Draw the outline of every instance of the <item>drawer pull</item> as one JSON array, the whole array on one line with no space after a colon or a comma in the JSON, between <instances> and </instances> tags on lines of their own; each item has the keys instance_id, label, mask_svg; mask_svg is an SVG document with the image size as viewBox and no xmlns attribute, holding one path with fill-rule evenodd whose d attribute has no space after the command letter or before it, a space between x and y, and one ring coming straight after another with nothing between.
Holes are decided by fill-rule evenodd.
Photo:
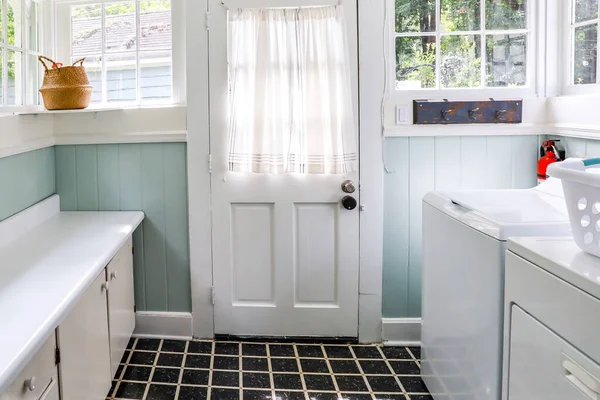
<instances>
[{"instance_id":1,"label":"drawer pull","mask_svg":"<svg viewBox=\"0 0 600 400\"><path fill-rule=\"evenodd\" d=\"M563 354L563 365L565 377L573 384L591 399L596 400L600 399L600 381L567 356Z\"/></svg>"},{"instance_id":2,"label":"drawer pull","mask_svg":"<svg viewBox=\"0 0 600 400\"><path fill-rule=\"evenodd\" d=\"M36 387L35 385L36 379L35 377L28 378L30 379L25 380L24 385L29 391L34 391Z\"/></svg>"},{"instance_id":3,"label":"drawer pull","mask_svg":"<svg viewBox=\"0 0 600 400\"><path fill-rule=\"evenodd\" d=\"M117 273L116 271L112 271L110 275L110 279L113 280L117 278Z\"/></svg>"},{"instance_id":4,"label":"drawer pull","mask_svg":"<svg viewBox=\"0 0 600 400\"><path fill-rule=\"evenodd\" d=\"M102 292L108 291L109 287L109 282L104 282L101 284L101 288Z\"/></svg>"}]
</instances>

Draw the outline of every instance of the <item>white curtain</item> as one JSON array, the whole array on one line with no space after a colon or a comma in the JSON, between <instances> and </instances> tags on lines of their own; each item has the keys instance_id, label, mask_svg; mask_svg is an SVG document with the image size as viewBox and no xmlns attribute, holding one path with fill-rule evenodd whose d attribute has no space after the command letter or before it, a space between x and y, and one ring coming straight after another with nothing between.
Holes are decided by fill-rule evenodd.
<instances>
[{"instance_id":1,"label":"white curtain","mask_svg":"<svg viewBox=\"0 0 600 400\"><path fill-rule=\"evenodd\" d=\"M229 166L230 171L260 173L284 173L339 174L355 170L357 162L356 127L354 121L349 60L345 25L342 6L334 7L291 9L243 9L230 11L230 31L231 37L230 78L231 90Z\"/></svg>"}]
</instances>

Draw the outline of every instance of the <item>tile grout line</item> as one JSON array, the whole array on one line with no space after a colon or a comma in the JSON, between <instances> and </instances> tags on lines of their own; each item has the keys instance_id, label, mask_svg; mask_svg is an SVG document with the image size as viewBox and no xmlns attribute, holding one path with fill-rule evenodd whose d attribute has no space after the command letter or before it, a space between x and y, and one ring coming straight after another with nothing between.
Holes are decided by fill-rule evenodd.
<instances>
[{"instance_id":1,"label":"tile grout line","mask_svg":"<svg viewBox=\"0 0 600 400\"><path fill-rule=\"evenodd\" d=\"M238 377L239 381L238 384L239 398L243 400L243 377L242 352L243 354L242 348L242 344L240 341L238 344Z\"/></svg>"},{"instance_id":2,"label":"tile grout line","mask_svg":"<svg viewBox=\"0 0 600 400\"><path fill-rule=\"evenodd\" d=\"M405 348L414 361L416 362L419 367L420 368L421 368L421 364L420 359L417 359L415 355L412 352L409 347L405 347Z\"/></svg>"},{"instance_id":3,"label":"tile grout line","mask_svg":"<svg viewBox=\"0 0 600 400\"><path fill-rule=\"evenodd\" d=\"M180 390L182 382L188 355L189 346L191 342L190 341L186 341L186 343L184 347L184 351L181 366L181 370L179 376L175 395L175 399L179 399Z\"/></svg>"},{"instance_id":4,"label":"tile grout line","mask_svg":"<svg viewBox=\"0 0 600 400\"><path fill-rule=\"evenodd\" d=\"M270 354L270 350L269 346L266 342L264 345L266 350L267 364L271 388L271 395L272 399L275 399L276 393L275 385L274 382L274 378Z\"/></svg>"},{"instance_id":5,"label":"tile grout line","mask_svg":"<svg viewBox=\"0 0 600 400\"><path fill-rule=\"evenodd\" d=\"M302 367L301 362L297 348L296 344L293 344L293 348L295 357L297 364L301 382L303 392L305 399L306 399L310 400L307 389L306 383L304 377L304 373Z\"/></svg>"},{"instance_id":6,"label":"tile grout line","mask_svg":"<svg viewBox=\"0 0 600 400\"><path fill-rule=\"evenodd\" d=\"M402 395L409 400L410 400L407 395L407 392L402 383L398 377L395 370L392 367L387 357L383 352L380 345L376 346L376 347L380 354L381 354L382 358L390 371L391 372L393 372L393 376L396 381L400 387L402 391Z\"/></svg>"},{"instance_id":7,"label":"tile grout line","mask_svg":"<svg viewBox=\"0 0 600 400\"><path fill-rule=\"evenodd\" d=\"M161 348L164 340L162 339L161 339L158 346L151 369L143 396L142 395L142 400L146 400L147 397L149 392L153 377L156 367L158 361L160 348Z\"/></svg>"},{"instance_id":8,"label":"tile grout line","mask_svg":"<svg viewBox=\"0 0 600 400\"><path fill-rule=\"evenodd\" d=\"M131 348L129 349L126 348L126 351L129 351L129 354L125 361L125 364L123 364L123 367L120 375L117 380L117 383L112 393L112 394L111 398L115 398L123 377L126 369L131 358L133 354L135 348L137 344L138 338L134 338Z\"/></svg>"},{"instance_id":9,"label":"tile grout line","mask_svg":"<svg viewBox=\"0 0 600 400\"><path fill-rule=\"evenodd\" d=\"M333 372L333 370L326 353L323 345L320 346L322 352L323 352L325 362L329 371L331 379L332 379L334 386L335 389L339 398L341 398L341 392L338 385L336 376Z\"/></svg>"},{"instance_id":10,"label":"tile grout line","mask_svg":"<svg viewBox=\"0 0 600 400\"><path fill-rule=\"evenodd\" d=\"M375 398L374 391L371 386L363 369L362 366L359 361L356 357L356 355L352 346L349 346L350 351L354 358L354 361L358 367L359 370L367 387L372 398Z\"/></svg>"},{"instance_id":11,"label":"tile grout line","mask_svg":"<svg viewBox=\"0 0 600 400\"><path fill-rule=\"evenodd\" d=\"M214 362L214 358L216 347L216 342L213 340L211 344L210 362L209 367L209 373L207 389L207 400L211 400L212 390L211 391L212 386L213 370Z\"/></svg>"}]
</instances>

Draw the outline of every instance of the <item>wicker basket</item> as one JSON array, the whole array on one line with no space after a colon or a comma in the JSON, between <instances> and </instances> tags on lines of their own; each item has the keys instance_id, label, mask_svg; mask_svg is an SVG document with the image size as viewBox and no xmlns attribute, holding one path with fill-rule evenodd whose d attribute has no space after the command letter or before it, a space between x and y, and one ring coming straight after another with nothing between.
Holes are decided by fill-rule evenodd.
<instances>
[{"instance_id":1,"label":"wicker basket","mask_svg":"<svg viewBox=\"0 0 600 400\"><path fill-rule=\"evenodd\" d=\"M83 64L85 58L77 61L71 66L63 67L48 58L40 55L38 59L44 66L45 72L43 84L40 90L44 101L45 108L49 110L58 110L81 109L87 108L91 100L92 87L89 83L88 77ZM50 69L44 60L51 62L52 68Z\"/></svg>"}]
</instances>

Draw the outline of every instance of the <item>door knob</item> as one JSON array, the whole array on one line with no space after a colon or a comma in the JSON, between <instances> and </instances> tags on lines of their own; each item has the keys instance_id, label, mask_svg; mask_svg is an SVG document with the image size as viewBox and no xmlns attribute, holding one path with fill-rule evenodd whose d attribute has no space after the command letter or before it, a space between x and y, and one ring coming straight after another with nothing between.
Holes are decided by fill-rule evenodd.
<instances>
[{"instance_id":1,"label":"door knob","mask_svg":"<svg viewBox=\"0 0 600 400\"><path fill-rule=\"evenodd\" d=\"M341 203L342 207L346 209L347 210L354 210L357 206L357 202L355 198L351 196L346 196L342 198Z\"/></svg>"},{"instance_id":2,"label":"door knob","mask_svg":"<svg viewBox=\"0 0 600 400\"><path fill-rule=\"evenodd\" d=\"M356 189L354 182L350 180L347 180L342 183L341 187L344 193L353 193L357 190Z\"/></svg>"},{"instance_id":3,"label":"door knob","mask_svg":"<svg viewBox=\"0 0 600 400\"><path fill-rule=\"evenodd\" d=\"M36 387L35 382L36 384L36 380L35 376L25 380L24 385L29 391L34 391Z\"/></svg>"}]
</instances>

